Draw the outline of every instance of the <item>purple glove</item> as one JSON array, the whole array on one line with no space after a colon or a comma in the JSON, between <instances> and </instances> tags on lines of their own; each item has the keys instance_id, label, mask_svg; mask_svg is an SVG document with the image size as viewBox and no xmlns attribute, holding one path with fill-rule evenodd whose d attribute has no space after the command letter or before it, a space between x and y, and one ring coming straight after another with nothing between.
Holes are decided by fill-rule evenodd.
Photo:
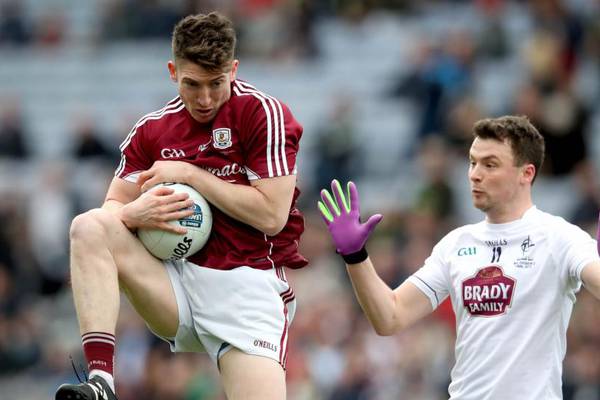
<instances>
[{"instance_id":1,"label":"purple glove","mask_svg":"<svg viewBox=\"0 0 600 400\"><path fill-rule=\"evenodd\" d=\"M335 198L335 202L328 191L324 189L320 192L322 201L318 201L318 206L322 216L332 237L338 253L344 256L351 255L363 251L366 242L369 236L376 226L384 217L380 214L376 214L370 217L365 224L360 222L360 206L357 188L353 182L347 183L347 194L345 197L339 182L334 179L331 184L331 189Z\"/></svg>"}]
</instances>

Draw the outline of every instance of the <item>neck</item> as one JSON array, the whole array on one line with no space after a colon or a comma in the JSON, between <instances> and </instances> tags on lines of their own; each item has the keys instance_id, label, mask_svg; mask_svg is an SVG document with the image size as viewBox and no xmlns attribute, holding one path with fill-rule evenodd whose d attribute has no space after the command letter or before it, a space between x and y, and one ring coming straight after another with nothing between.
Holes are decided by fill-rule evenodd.
<instances>
[{"instance_id":1,"label":"neck","mask_svg":"<svg viewBox=\"0 0 600 400\"><path fill-rule=\"evenodd\" d=\"M486 217L486 222L493 224L499 224L512 222L521 219L527 210L529 210L533 205L533 204L530 198L528 201L522 203L517 206L513 205L507 206L502 207L502 209L493 209L485 211Z\"/></svg>"}]
</instances>

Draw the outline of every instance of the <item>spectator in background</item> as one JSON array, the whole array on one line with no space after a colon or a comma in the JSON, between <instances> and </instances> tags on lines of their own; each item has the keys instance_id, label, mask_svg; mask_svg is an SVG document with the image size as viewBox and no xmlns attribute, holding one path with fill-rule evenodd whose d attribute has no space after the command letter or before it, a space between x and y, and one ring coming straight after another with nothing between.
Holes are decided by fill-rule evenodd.
<instances>
[{"instance_id":1,"label":"spectator in background","mask_svg":"<svg viewBox=\"0 0 600 400\"><path fill-rule=\"evenodd\" d=\"M407 96L415 101L420 110L420 114L414 150L425 137L434 134L444 134L446 130L447 114L450 107L455 101L470 90L472 75L471 70L473 61L474 49L471 36L466 31L454 31L448 33L439 47L425 41L421 42L417 48L413 66L408 75L400 79L391 93L395 96Z\"/></svg>"},{"instance_id":2,"label":"spectator in background","mask_svg":"<svg viewBox=\"0 0 600 400\"><path fill-rule=\"evenodd\" d=\"M420 169L424 174L424 181L418 195L414 207L419 211L431 214L440 226L440 229L445 232L450 228L450 218L456 213L455 203L453 190L449 182L449 178L448 173L450 169L449 148L443 138L435 137L431 137L426 139L422 142L419 154L418 162Z\"/></svg>"},{"instance_id":3,"label":"spectator in background","mask_svg":"<svg viewBox=\"0 0 600 400\"><path fill-rule=\"evenodd\" d=\"M472 134L471 130L474 123L478 120L482 119L484 114L480 106L474 97L466 96L451 106L448 114L446 131L447 135L446 139L452 152L461 157L467 153L472 140Z\"/></svg>"},{"instance_id":4,"label":"spectator in background","mask_svg":"<svg viewBox=\"0 0 600 400\"><path fill-rule=\"evenodd\" d=\"M45 13L37 22L35 29L35 40L38 45L45 48L58 48L64 44L67 34L67 30L70 25L67 23L64 11L60 10L56 10Z\"/></svg>"},{"instance_id":5,"label":"spectator in background","mask_svg":"<svg viewBox=\"0 0 600 400\"><path fill-rule=\"evenodd\" d=\"M564 379L563 395L565 400L600 400L600 326L597 322L600 318L600 311L593 296L584 291L578 297L577 302L578 306L575 308L568 333L569 352L565 358Z\"/></svg>"},{"instance_id":6,"label":"spectator in background","mask_svg":"<svg viewBox=\"0 0 600 400\"><path fill-rule=\"evenodd\" d=\"M527 115L539 127L539 131L545 137L547 159L543 171L552 176L562 176L572 173L578 165L587 158L586 134L589 120L589 114L582 104L571 93L556 86L556 81L545 80L545 89L534 83L523 86L516 97L513 110L514 114Z\"/></svg>"},{"instance_id":7,"label":"spectator in background","mask_svg":"<svg viewBox=\"0 0 600 400\"><path fill-rule=\"evenodd\" d=\"M476 48L478 56L494 60L502 59L508 56L510 48L506 30L504 26L503 13L506 3L502 0L479 0L475 2L481 15L482 23L482 29L477 36Z\"/></svg>"},{"instance_id":8,"label":"spectator in background","mask_svg":"<svg viewBox=\"0 0 600 400\"><path fill-rule=\"evenodd\" d=\"M115 0L106 4L104 11L101 36L104 40L123 39L162 39L171 35L172 28L182 15L180 9L175 5L157 0Z\"/></svg>"},{"instance_id":9,"label":"spectator in background","mask_svg":"<svg viewBox=\"0 0 600 400\"><path fill-rule=\"evenodd\" d=\"M541 34L553 36L557 46L557 52L555 61L557 62L558 72L562 81L566 82L571 80L575 72L578 65L584 37L583 24L579 15L570 11L565 1L559 0L536 0L528 2L536 27Z\"/></svg>"},{"instance_id":10,"label":"spectator in background","mask_svg":"<svg viewBox=\"0 0 600 400\"><path fill-rule=\"evenodd\" d=\"M19 208L20 198L3 193L0 200L0 272L0 374L15 373L32 366L38 362L41 355L42 342L39 337L39 330L37 318L30 308L31 290L37 286L37 278L27 266L27 260L22 256L21 251L31 241L23 239L21 232L23 222L23 216Z\"/></svg>"},{"instance_id":11,"label":"spectator in background","mask_svg":"<svg viewBox=\"0 0 600 400\"><path fill-rule=\"evenodd\" d=\"M597 223L598 209L600 209L600 184L598 174L590 161L586 161L579 164L574 173L574 179L577 191L576 200L569 220L573 223L592 233L595 228Z\"/></svg>"},{"instance_id":12,"label":"spectator in background","mask_svg":"<svg viewBox=\"0 0 600 400\"><path fill-rule=\"evenodd\" d=\"M0 158L25 159L31 155L26 143L26 132L23 120L23 116L18 102L14 99L9 99L2 102L0 109Z\"/></svg>"},{"instance_id":13,"label":"spectator in background","mask_svg":"<svg viewBox=\"0 0 600 400\"><path fill-rule=\"evenodd\" d=\"M351 96L338 93L333 99L330 115L317 130L317 139L314 151L316 159L315 164L315 187L320 188L327 184L333 176L339 176L348 179L352 176L358 176L360 170L355 163L357 151L356 138L355 116L353 100Z\"/></svg>"},{"instance_id":14,"label":"spectator in background","mask_svg":"<svg viewBox=\"0 0 600 400\"><path fill-rule=\"evenodd\" d=\"M585 40L585 48L591 60L595 63L597 71L600 71L600 6L597 5L595 11L587 15L587 28ZM596 87L596 104L600 103L600 89Z\"/></svg>"},{"instance_id":15,"label":"spectator in background","mask_svg":"<svg viewBox=\"0 0 600 400\"><path fill-rule=\"evenodd\" d=\"M65 166L59 162L47 162L44 167L36 183L36 195L28 198L29 202L26 214L31 238L31 250L39 270L41 281L40 294L51 295L57 293L68 280L69 273L68 269L69 261L68 252L69 248L68 241L69 236L68 232L69 222L74 214L73 200L67 185L67 178Z\"/></svg>"},{"instance_id":16,"label":"spectator in background","mask_svg":"<svg viewBox=\"0 0 600 400\"><path fill-rule=\"evenodd\" d=\"M309 60L317 58L320 54L319 44L316 38L315 29L315 25L318 14L317 0L301 0L290 19L293 24L293 28L291 39L292 45L296 50L297 55L301 58Z\"/></svg>"},{"instance_id":17,"label":"spectator in background","mask_svg":"<svg viewBox=\"0 0 600 400\"><path fill-rule=\"evenodd\" d=\"M21 2L18 0L9 0L0 4L0 44L6 44L22 46L30 43L32 32L30 21L24 15Z\"/></svg>"},{"instance_id":18,"label":"spectator in background","mask_svg":"<svg viewBox=\"0 0 600 400\"><path fill-rule=\"evenodd\" d=\"M14 240L15 240L14 234L15 220L18 214L14 196L10 196L3 193L0 197L0 264L5 268L16 269L17 254L15 254Z\"/></svg>"},{"instance_id":19,"label":"spectator in background","mask_svg":"<svg viewBox=\"0 0 600 400\"><path fill-rule=\"evenodd\" d=\"M108 147L104 142L100 133L92 118L88 116L82 116L77 119L74 130L74 136L72 152L73 157L79 160L95 159L107 162L113 163L118 159L118 155L110 151Z\"/></svg>"}]
</instances>

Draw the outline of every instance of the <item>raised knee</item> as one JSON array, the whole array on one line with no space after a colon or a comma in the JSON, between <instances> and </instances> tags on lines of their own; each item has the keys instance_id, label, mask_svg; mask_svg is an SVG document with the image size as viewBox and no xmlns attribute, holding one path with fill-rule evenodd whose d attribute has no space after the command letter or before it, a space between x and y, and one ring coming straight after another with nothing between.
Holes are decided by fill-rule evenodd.
<instances>
[{"instance_id":1,"label":"raised knee","mask_svg":"<svg viewBox=\"0 0 600 400\"><path fill-rule=\"evenodd\" d=\"M108 210L100 209L93 209L77 216L72 220L70 231L70 237L71 241L84 240L92 239L104 234L106 231L106 227L110 224L116 222L116 218Z\"/></svg>"}]
</instances>

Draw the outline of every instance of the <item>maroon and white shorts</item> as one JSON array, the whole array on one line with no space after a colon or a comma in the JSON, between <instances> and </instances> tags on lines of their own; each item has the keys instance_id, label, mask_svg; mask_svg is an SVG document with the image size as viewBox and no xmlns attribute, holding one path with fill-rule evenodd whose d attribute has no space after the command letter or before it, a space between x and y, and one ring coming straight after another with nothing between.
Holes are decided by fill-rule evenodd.
<instances>
[{"instance_id":1,"label":"maroon and white shorts","mask_svg":"<svg viewBox=\"0 0 600 400\"><path fill-rule=\"evenodd\" d=\"M199 266L183 260L165 262L176 297L179 311L179 327L175 338L162 338L170 342L172 352L206 352L217 365L220 357L232 348L236 348L248 354L268 357L275 360L285 368L287 349L288 330L295 313L296 303L294 294L285 277L284 269L280 267L267 270L260 270L244 266L229 270L218 270Z\"/></svg>"}]
</instances>

